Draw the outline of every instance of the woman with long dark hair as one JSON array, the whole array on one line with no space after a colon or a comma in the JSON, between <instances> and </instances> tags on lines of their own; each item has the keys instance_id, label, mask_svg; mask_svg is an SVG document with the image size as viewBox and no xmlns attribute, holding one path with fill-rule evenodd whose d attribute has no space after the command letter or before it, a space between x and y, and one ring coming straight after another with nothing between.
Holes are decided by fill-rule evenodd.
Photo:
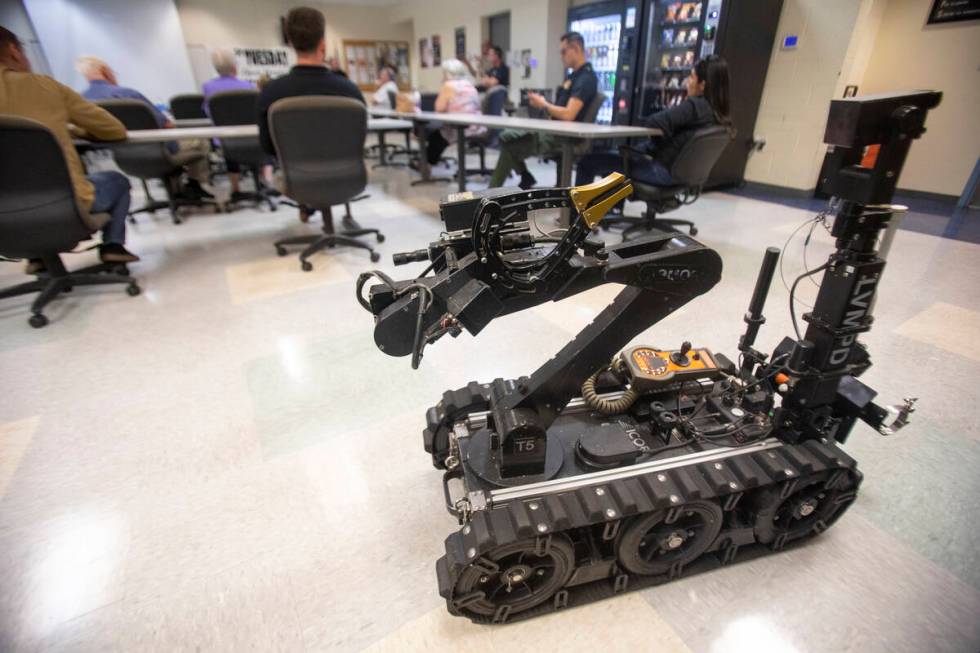
<instances>
[{"instance_id":1,"label":"woman with long dark hair","mask_svg":"<svg viewBox=\"0 0 980 653\"><path fill-rule=\"evenodd\" d=\"M686 81L687 97L677 105L654 114L646 122L645 126L661 130L663 135L652 137L647 149L649 157L635 155L631 156L631 177L647 184L666 186L671 184L670 168L679 153L694 132L705 127L717 124L731 126L728 64L721 56L711 55L698 61L692 68ZM622 158L617 152L590 153L579 160L576 170L576 183L580 185L592 182L596 176L603 176L622 169Z\"/></svg>"}]
</instances>

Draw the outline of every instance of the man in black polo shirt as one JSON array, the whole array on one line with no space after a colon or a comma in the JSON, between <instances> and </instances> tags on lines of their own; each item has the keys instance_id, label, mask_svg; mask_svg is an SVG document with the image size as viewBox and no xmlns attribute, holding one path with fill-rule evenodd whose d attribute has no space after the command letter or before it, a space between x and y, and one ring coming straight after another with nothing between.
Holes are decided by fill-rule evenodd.
<instances>
[{"instance_id":1,"label":"man in black polo shirt","mask_svg":"<svg viewBox=\"0 0 980 653\"><path fill-rule=\"evenodd\" d=\"M296 64L287 75L271 80L263 87L258 100L258 121L260 142L264 150L271 154L276 154L268 126L268 112L271 105L279 99L296 96L322 95L350 97L364 103L362 93L348 78L327 68L325 61L326 48L325 41L325 17L319 10L300 6L289 11L286 18L285 31L290 44L296 52Z\"/></svg>"},{"instance_id":2,"label":"man in black polo shirt","mask_svg":"<svg viewBox=\"0 0 980 653\"><path fill-rule=\"evenodd\" d=\"M570 32L562 36L560 54L564 67L572 69L559 89L554 104L548 102L542 95L530 92L526 95L531 106L545 110L553 120L582 121L587 108L597 93L598 79L586 58L583 36L576 32ZM500 187L514 169L522 176L519 185L523 190L533 187L536 182L523 161L529 156L557 153L560 149L557 137L549 134L511 130L506 130L500 133L501 152L490 182L490 187Z\"/></svg>"},{"instance_id":3,"label":"man in black polo shirt","mask_svg":"<svg viewBox=\"0 0 980 653\"><path fill-rule=\"evenodd\" d=\"M509 67L504 63L502 48L496 45L490 46L488 55L489 59L490 67L479 82L488 89L498 86L509 87Z\"/></svg>"}]
</instances>

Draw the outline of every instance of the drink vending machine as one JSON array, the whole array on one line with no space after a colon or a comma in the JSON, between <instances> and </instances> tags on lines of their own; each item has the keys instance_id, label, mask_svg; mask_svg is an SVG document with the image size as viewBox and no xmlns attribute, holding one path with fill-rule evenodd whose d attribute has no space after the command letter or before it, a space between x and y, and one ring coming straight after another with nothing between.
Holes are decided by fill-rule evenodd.
<instances>
[{"instance_id":1,"label":"drink vending machine","mask_svg":"<svg viewBox=\"0 0 980 653\"><path fill-rule=\"evenodd\" d=\"M598 79L598 90L605 94L606 99L599 111L596 122L600 124L628 124L630 117L630 101L639 42L639 31L641 15L641 0L616 0L572 7L569 10L568 30L582 33L585 42L586 51Z\"/></svg>"},{"instance_id":2,"label":"drink vending machine","mask_svg":"<svg viewBox=\"0 0 980 653\"><path fill-rule=\"evenodd\" d=\"M613 76L605 78L594 62L601 88L613 88L611 103L600 114L614 124L643 125L654 113L678 105L686 96L686 81L697 59L716 53L728 60L731 85L731 116L737 135L714 168L707 187L733 186L742 182L745 167L754 139L754 129L783 0L644 0L640 2L605 2L574 7L569 9L569 27L578 31L600 25L600 21L620 25L619 31L594 30L595 53L589 52L592 61L600 60L603 72ZM610 41L617 35L617 52ZM612 57L616 60L615 69L609 68ZM590 36L583 32L588 49Z\"/></svg>"}]
</instances>

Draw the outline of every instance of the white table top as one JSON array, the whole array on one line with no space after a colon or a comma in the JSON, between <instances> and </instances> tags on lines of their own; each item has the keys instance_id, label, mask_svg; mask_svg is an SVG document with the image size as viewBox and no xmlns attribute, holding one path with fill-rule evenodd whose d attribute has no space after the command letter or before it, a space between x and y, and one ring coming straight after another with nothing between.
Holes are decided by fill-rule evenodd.
<instances>
[{"instance_id":1,"label":"white table top","mask_svg":"<svg viewBox=\"0 0 980 653\"><path fill-rule=\"evenodd\" d=\"M128 131L126 142L139 143L177 141L175 140L245 137L258 136L258 125L221 126L181 127L174 129L161 129ZM410 121L387 118L370 118L368 122L368 131L396 131L409 130L413 127ZM87 141L75 141L82 144Z\"/></svg>"},{"instance_id":2,"label":"white table top","mask_svg":"<svg viewBox=\"0 0 980 653\"><path fill-rule=\"evenodd\" d=\"M514 129L554 134L571 138L588 139L649 137L660 135L661 130L643 127L616 125L602 125L587 123L515 117L474 114L427 112L403 112L387 109L369 109L370 113L375 116L427 122L440 122L447 125L478 125L493 128Z\"/></svg>"}]
</instances>

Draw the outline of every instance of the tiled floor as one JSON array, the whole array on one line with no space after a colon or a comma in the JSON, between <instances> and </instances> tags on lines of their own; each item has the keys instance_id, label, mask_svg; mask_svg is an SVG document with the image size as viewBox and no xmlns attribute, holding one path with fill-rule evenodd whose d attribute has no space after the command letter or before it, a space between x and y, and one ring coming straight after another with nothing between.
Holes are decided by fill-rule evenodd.
<instances>
[{"instance_id":1,"label":"tiled floor","mask_svg":"<svg viewBox=\"0 0 980 653\"><path fill-rule=\"evenodd\" d=\"M447 339L428 349L420 371L377 351L372 341L372 320L354 300L354 279L371 266L364 251L342 250L314 257L314 272L300 273L295 257L277 258L270 243L284 234L311 231L287 209L196 215L177 227L164 217L144 218L130 232L143 294L131 299L117 288L81 289L50 307L50 326L37 331L26 325L28 298L0 303L0 651L272 650L411 651L653 650L658 651L977 651L980 645L980 438L975 406L980 369L980 246L908 230L899 233L878 301L875 330L866 336L876 365L865 377L888 404L910 394L921 398L912 426L888 439L860 426L847 446L866 474L860 499L838 525L806 547L530 622L493 629L450 617L437 593L433 564L455 521L444 512L440 478L420 445L425 410L444 390L470 381L528 373L580 329L617 291L610 286L497 320L476 338ZM741 197L712 193L679 212L697 221L703 241L719 250L725 262L723 281L712 291L639 338L666 347L687 339L723 352L734 352L763 248L784 243L809 212ZM354 205L356 218L385 232L382 268L391 272L390 253L423 247L441 231L435 207L446 186L409 187L410 172L392 169L372 173L371 198ZM770 348L789 330L786 289L776 280L759 344ZM827 255L830 236L818 229L807 257L811 265ZM803 269L799 238L788 247L787 278ZM21 280L20 265L0 263L0 286ZM77 266L91 258L84 254L66 257ZM816 288L805 286L802 299L811 302ZM551 166L534 170L544 182Z\"/></svg>"}]
</instances>

